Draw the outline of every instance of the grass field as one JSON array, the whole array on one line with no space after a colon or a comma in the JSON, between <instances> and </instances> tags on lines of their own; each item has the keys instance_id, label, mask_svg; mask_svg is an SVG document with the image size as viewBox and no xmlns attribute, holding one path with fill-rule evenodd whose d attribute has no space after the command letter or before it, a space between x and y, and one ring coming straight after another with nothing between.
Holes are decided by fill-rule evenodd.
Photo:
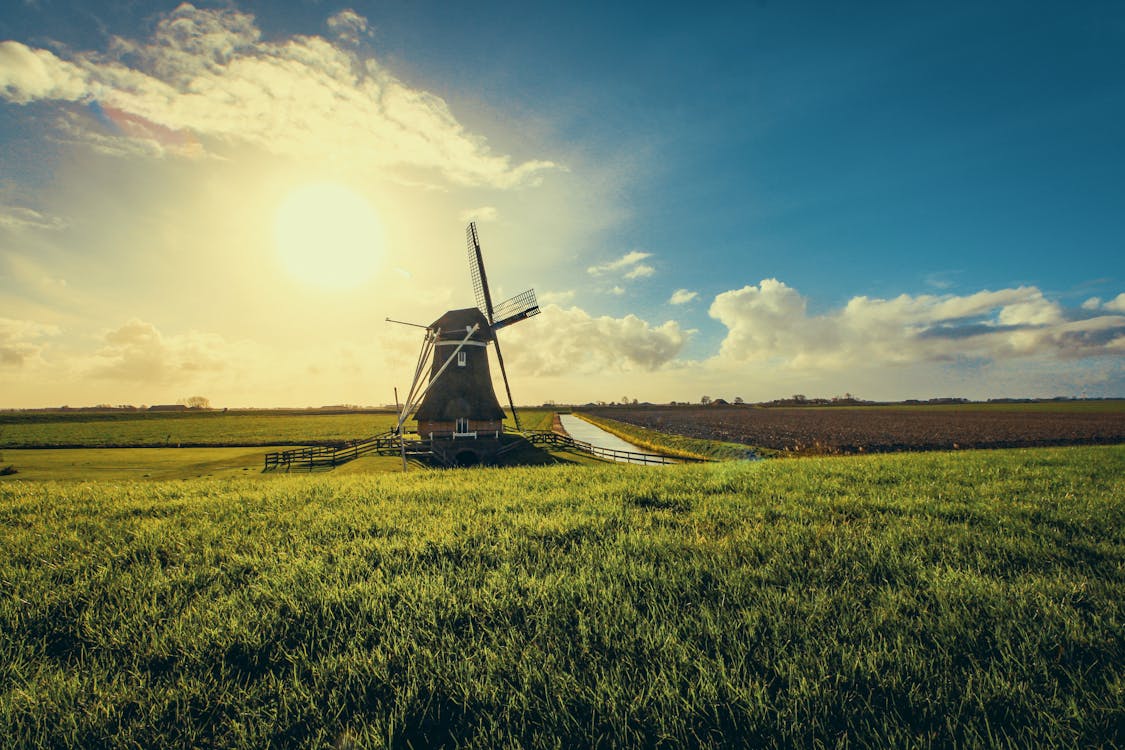
<instances>
[{"instance_id":1,"label":"grass field","mask_svg":"<svg viewBox=\"0 0 1125 750\"><path fill-rule=\"evenodd\" d=\"M19 473L0 478L0 483L24 480L89 480L96 481L130 479L180 479L204 477L225 477L261 472L263 463L263 448L186 448L182 449L126 448L4 450L0 466L13 466Z\"/></svg>"},{"instance_id":2,"label":"grass field","mask_svg":"<svg viewBox=\"0 0 1125 750\"><path fill-rule=\"evenodd\" d=\"M195 441L210 447L93 447L59 448L35 447L11 448L0 442L0 472L10 466L16 473L0 475L0 482L61 479L99 481L137 479L153 480L243 476L262 472L264 453L289 446L260 443L269 430L292 438L306 429L319 430L318 435L343 435L366 424L370 429L373 416L379 427L389 428L392 423L386 415L354 414L317 415L311 420L306 414L283 414L266 417L248 413L192 417L174 413L132 420L117 418L97 419L86 413L76 422L67 414L40 416L24 424L20 439L34 446L106 441L113 445L146 444L154 433L177 431L178 436L192 435ZM581 454L563 450L532 449L507 456L510 461L532 464L560 463L585 464L599 462ZM401 471L402 465L398 456L370 456L331 469L337 475ZM550 429L553 411L521 409L521 418L526 429ZM246 443L237 447L215 447L232 443ZM294 441L305 445L317 440ZM412 460L415 469L423 466Z\"/></svg>"},{"instance_id":3,"label":"grass field","mask_svg":"<svg viewBox=\"0 0 1125 750\"><path fill-rule=\"evenodd\" d=\"M893 455L647 468L620 465L452 471L157 482L9 482L0 486L0 733L7 746L476 746L914 746L1113 747L1125 744L1125 448L1120 446Z\"/></svg>"},{"instance_id":4,"label":"grass field","mask_svg":"<svg viewBox=\"0 0 1125 750\"><path fill-rule=\"evenodd\" d=\"M0 413L0 448L103 447L197 447L307 445L338 442L368 437L390 430L398 420L394 414L361 412L328 414L283 411L215 412L198 413L14 412ZM519 411L525 429L550 429L551 411L529 409ZM407 428L412 429L415 423L409 422Z\"/></svg>"}]
</instances>

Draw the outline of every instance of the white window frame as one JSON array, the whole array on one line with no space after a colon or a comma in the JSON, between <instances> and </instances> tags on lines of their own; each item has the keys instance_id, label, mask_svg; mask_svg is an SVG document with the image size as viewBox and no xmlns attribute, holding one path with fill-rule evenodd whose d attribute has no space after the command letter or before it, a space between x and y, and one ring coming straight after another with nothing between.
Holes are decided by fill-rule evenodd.
<instances>
[{"instance_id":1,"label":"white window frame","mask_svg":"<svg viewBox=\"0 0 1125 750\"><path fill-rule=\"evenodd\" d=\"M463 350L457 352L457 367L465 367L467 363L467 352Z\"/></svg>"}]
</instances>

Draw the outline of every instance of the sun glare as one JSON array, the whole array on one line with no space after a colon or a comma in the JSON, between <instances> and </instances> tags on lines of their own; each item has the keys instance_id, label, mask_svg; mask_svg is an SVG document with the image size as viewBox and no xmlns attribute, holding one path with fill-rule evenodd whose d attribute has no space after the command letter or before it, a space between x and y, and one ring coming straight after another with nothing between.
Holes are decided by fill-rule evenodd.
<instances>
[{"instance_id":1,"label":"sun glare","mask_svg":"<svg viewBox=\"0 0 1125 750\"><path fill-rule=\"evenodd\" d=\"M376 273L383 251L382 227L374 210L364 197L349 189L333 183L317 183L303 186L290 192L278 207L274 226L276 247L280 259L287 271L300 280L319 286L336 289L356 287L371 279Z\"/></svg>"}]
</instances>

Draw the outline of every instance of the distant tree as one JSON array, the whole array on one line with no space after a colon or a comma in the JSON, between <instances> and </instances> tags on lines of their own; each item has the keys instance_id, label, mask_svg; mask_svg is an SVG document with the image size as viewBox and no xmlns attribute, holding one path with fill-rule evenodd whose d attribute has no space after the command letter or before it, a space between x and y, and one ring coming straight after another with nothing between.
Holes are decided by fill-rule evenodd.
<instances>
[{"instance_id":1,"label":"distant tree","mask_svg":"<svg viewBox=\"0 0 1125 750\"><path fill-rule=\"evenodd\" d=\"M792 400L797 403L804 403L807 399L804 394L795 394L792 396Z\"/></svg>"},{"instance_id":2,"label":"distant tree","mask_svg":"<svg viewBox=\"0 0 1125 750\"><path fill-rule=\"evenodd\" d=\"M708 396L704 395L701 399L700 403L704 405L710 404L712 399Z\"/></svg>"},{"instance_id":3,"label":"distant tree","mask_svg":"<svg viewBox=\"0 0 1125 750\"><path fill-rule=\"evenodd\" d=\"M208 398L201 396L192 396L182 401L183 404L192 409L206 409L210 408L210 402Z\"/></svg>"},{"instance_id":4,"label":"distant tree","mask_svg":"<svg viewBox=\"0 0 1125 750\"><path fill-rule=\"evenodd\" d=\"M736 396L733 402L736 404L740 404L738 405L744 404L744 401L742 397L738 396Z\"/></svg>"},{"instance_id":5,"label":"distant tree","mask_svg":"<svg viewBox=\"0 0 1125 750\"><path fill-rule=\"evenodd\" d=\"M632 404L635 405L639 404L638 403L638 399L637 398L633 398L632 400Z\"/></svg>"}]
</instances>

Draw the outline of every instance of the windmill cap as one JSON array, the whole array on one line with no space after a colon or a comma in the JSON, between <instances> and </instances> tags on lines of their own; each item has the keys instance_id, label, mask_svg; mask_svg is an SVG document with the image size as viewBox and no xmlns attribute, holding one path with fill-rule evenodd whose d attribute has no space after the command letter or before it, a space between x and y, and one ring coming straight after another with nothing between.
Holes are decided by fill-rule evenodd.
<instances>
[{"instance_id":1,"label":"windmill cap","mask_svg":"<svg viewBox=\"0 0 1125 750\"><path fill-rule=\"evenodd\" d=\"M487 342L493 339L490 325L484 315L478 308L468 308L448 311L430 325L431 329L440 331L438 337L438 341L459 341L464 339L468 330L475 324L479 327L470 340Z\"/></svg>"}]
</instances>

